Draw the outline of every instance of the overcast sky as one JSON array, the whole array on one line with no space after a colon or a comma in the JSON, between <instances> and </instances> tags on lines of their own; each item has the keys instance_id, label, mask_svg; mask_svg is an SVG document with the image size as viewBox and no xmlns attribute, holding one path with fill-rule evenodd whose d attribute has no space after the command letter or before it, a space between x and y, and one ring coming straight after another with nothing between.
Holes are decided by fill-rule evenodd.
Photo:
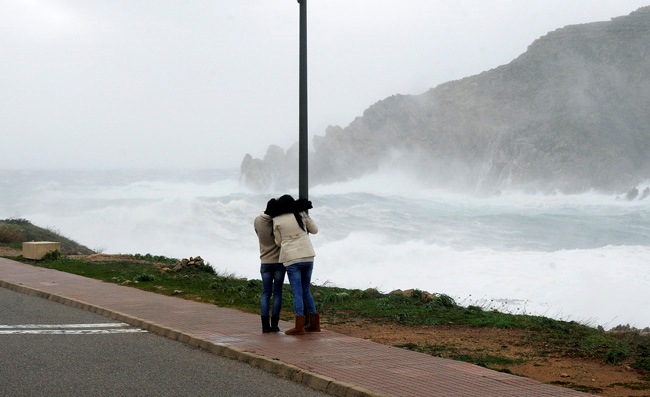
<instances>
[{"instance_id":1,"label":"overcast sky","mask_svg":"<svg viewBox=\"0 0 650 397\"><path fill-rule=\"evenodd\" d=\"M294 0L0 0L0 168L238 168L245 153L261 158L271 143L287 148L298 140L298 49L299 4ZM323 135L327 125L346 126L372 104L393 94L418 94L447 81L473 75L507 63L525 51L530 43L548 32L570 24L607 20L650 4L648 0L308 0L309 135Z\"/></svg>"}]
</instances>

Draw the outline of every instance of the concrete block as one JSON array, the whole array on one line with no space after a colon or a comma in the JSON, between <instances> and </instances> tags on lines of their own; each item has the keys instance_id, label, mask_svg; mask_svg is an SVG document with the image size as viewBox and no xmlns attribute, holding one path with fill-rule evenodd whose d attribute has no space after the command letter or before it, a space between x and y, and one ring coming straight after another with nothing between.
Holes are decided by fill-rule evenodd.
<instances>
[{"instance_id":1,"label":"concrete block","mask_svg":"<svg viewBox=\"0 0 650 397\"><path fill-rule=\"evenodd\" d=\"M22 257L29 259L40 260L47 254L54 251L60 251L60 242L51 242L42 241L38 242L22 242Z\"/></svg>"}]
</instances>

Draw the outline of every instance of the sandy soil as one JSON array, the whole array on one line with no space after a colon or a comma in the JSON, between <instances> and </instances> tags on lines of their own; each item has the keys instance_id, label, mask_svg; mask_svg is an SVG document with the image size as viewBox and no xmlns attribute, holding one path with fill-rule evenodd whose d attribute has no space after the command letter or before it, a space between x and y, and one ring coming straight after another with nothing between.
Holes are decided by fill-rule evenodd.
<instances>
[{"instance_id":1,"label":"sandy soil","mask_svg":"<svg viewBox=\"0 0 650 397\"><path fill-rule=\"evenodd\" d=\"M558 353L546 353L530 344L528 331L497 329L481 329L458 326L432 326L408 327L395 324L380 325L360 320L349 324L324 325L326 329L352 336L392 346L416 345L420 347L433 346L443 346L445 352L452 350L456 354L489 355L523 360L523 364L507 365L496 365L492 368L498 370L506 369L512 373L546 383L550 383L604 396L629 397L650 396L650 373L639 373L625 364L613 366L595 360L565 357ZM633 387L641 387L643 390L634 390Z\"/></svg>"},{"instance_id":2,"label":"sandy soil","mask_svg":"<svg viewBox=\"0 0 650 397\"><path fill-rule=\"evenodd\" d=\"M14 249L9 247L1 247L0 245L0 256L17 256L22 255L22 251L18 249Z\"/></svg>"}]
</instances>

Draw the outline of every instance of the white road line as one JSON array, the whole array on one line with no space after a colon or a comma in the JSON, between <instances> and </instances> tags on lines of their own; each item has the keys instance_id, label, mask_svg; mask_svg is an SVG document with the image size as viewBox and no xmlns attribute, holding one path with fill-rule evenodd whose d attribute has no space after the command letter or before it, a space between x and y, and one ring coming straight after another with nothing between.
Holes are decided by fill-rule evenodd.
<instances>
[{"instance_id":1,"label":"white road line","mask_svg":"<svg viewBox=\"0 0 650 397\"><path fill-rule=\"evenodd\" d=\"M9 325L0 325L0 335L30 334L33 335L80 335L103 334L132 333L143 333L148 331L132 327L128 324L124 323L92 323L90 324L31 324Z\"/></svg>"},{"instance_id":2,"label":"white road line","mask_svg":"<svg viewBox=\"0 0 650 397\"><path fill-rule=\"evenodd\" d=\"M129 324L123 323L93 323L89 324L37 324L15 325L0 325L0 329L29 329L52 328L60 329L73 328L101 328L124 327L129 326Z\"/></svg>"},{"instance_id":3,"label":"white road line","mask_svg":"<svg viewBox=\"0 0 650 397\"><path fill-rule=\"evenodd\" d=\"M49 329L37 330L33 329L27 330L0 330L0 335L28 334L33 335L80 335L103 334L135 333L145 333L148 331L134 328L126 328L124 329L96 329L92 330L88 329L84 330L67 330Z\"/></svg>"}]
</instances>

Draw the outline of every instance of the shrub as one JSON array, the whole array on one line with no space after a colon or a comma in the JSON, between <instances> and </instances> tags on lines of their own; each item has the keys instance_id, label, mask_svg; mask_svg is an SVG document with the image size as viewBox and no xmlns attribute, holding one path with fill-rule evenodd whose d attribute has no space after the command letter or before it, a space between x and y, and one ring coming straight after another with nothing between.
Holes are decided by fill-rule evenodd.
<instances>
[{"instance_id":1,"label":"shrub","mask_svg":"<svg viewBox=\"0 0 650 397\"><path fill-rule=\"evenodd\" d=\"M355 290L355 297L357 296L362 299L367 299L378 298L382 296L382 294L375 288L368 288L368 289L361 291L359 291L358 296Z\"/></svg>"},{"instance_id":2,"label":"shrub","mask_svg":"<svg viewBox=\"0 0 650 397\"><path fill-rule=\"evenodd\" d=\"M19 229L12 227L8 225L0 225L0 243L19 243L25 240L25 237Z\"/></svg>"},{"instance_id":3,"label":"shrub","mask_svg":"<svg viewBox=\"0 0 650 397\"><path fill-rule=\"evenodd\" d=\"M442 308L454 308L458 306L454 299L448 295L444 294L441 294L436 296L436 297L430 304L435 307Z\"/></svg>"},{"instance_id":4,"label":"shrub","mask_svg":"<svg viewBox=\"0 0 650 397\"><path fill-rule=\"evenodd\" d=\"M249 280L248 280L247 284L248 288L258 288L262 286L262 284L261 280L253 279Z\"/></svg>"},{"instance_id":5,"label":"shrub","mask_svg":"<svg viewBox=\"0 0 650 397\"><path fill-rule=\"evenodd\" d=\"M14 218L12 219L7 219L2 221L6 223L8 224L21 225L31 225L30 221L27 220L22 218Z\"/></svg>"},{"instance_id":6,"label":"shrub","mask_svg":"<svg viewBox=\"0 0 650 397\"><path fill-rule=\"evenodd\" d=\"M61 259L61 253L57 250L49 252L43 256L42 260L45 261L55 261Z\"/></svg>"},{"instance_id":7,"label":"shrub","mask_svg":"<svg viewBox=\"0 0 650 397\"><path fill-rule=\"evenodd\" d=\"M633 363L631 365L632 368L639 370L650 370L650 357L645 357L637 360Z\"/></svg>"},{"instance_id":8,"label":"shrub","mask_svg":"<svg viewBox=\"0 0 650 397\"><path fill-rule=\"evenodd\" d=\"M138 282L143 282L154 281L155 279L155 277L153 275L144 273L142 274L140 274L135 277L134 280Z\"/></svg>"},{"instance_id":9,"label":"shrub","mask_svg":"<svg viewBox=\"0 0 650 397\"><path fill-rule=\"evenodd\" d=\"M620 364L622 360L626 358L628 356L627 352L626 352L621 349L616 349L616 348L608 351L605 356L605 362L609 365L616 365Z\"/></svg>"}]
</instances>

